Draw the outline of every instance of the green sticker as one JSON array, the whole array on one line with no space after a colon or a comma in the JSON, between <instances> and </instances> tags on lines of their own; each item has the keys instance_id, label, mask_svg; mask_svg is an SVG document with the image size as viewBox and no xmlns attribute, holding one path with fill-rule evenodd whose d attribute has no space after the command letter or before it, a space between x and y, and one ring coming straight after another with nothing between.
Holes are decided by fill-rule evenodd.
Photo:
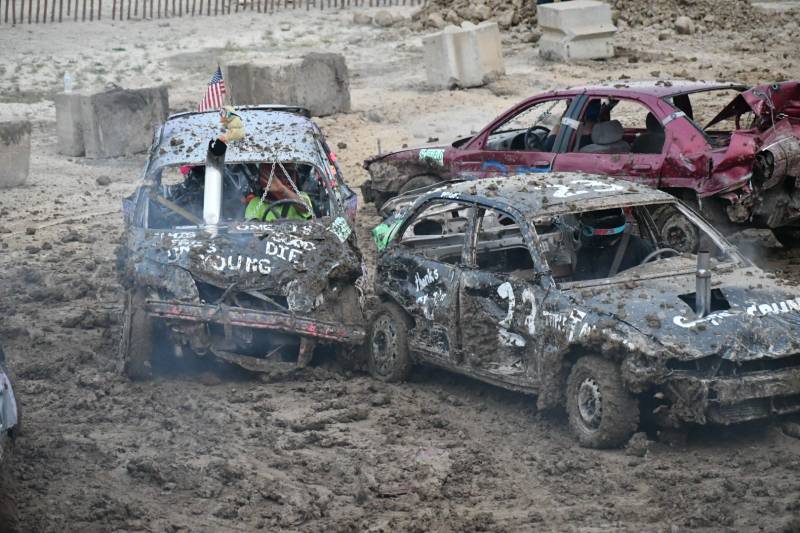
<instances>
[{"instance_id":1,"label":"green sticker","mask_svg":"<svg viewBox=\"0 0 800 533\"><path fill-rule=\"evenodd\" d=\"M421 149L419 152L419 161L428 161L439 166L444 166L444 149Z\"/></svg>"},{"instance_id":2,"label":"green sticker","mask_svg":"<svg viewBox=\"0 0 800 533\"><path fill-rule=\"evenodd\" d=\"M337 217L331 225L329 229L338 237L341 242L345 242L349 237L352 233L352 230L345 219L342 217Z\"/></svg>"}]
</instances>

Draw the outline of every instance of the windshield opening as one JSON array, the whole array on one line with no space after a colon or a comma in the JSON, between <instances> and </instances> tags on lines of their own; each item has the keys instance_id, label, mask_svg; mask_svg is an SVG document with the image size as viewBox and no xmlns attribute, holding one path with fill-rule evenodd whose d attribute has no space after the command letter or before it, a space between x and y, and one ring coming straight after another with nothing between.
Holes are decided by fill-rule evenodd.
<instances>
[{"instance_id":1,"label":"windshield opening","mask_svg":"<svg viewBox=\"0 0 800 533\"><path fill-rule=\"evenodd\" d=\"M250 221L304 220L329 215L331 207L323 173L313 164L295 162L262 162L258 163L225 163L222 175L222 189L220 225ZM206 169L204 165L181 166L169 166L159 169L154 176L154 186L148 206L147 227L153 229L170 229L203 225Z\"/></svg>"},{"instance_id":2,"label":"windshield opening","mask_svg":"<svg viewBox=\"0 0 800 533\"><path fill-rule=\"evenodd\" d=\"M653 277L693 270L696 266L697 252L701 250L710 252L712 268L734 263L740 259L724 238L685 207L677 203L663 203L578 211L534 221L545 261L556 282L560 284L580 284L584 282L622 279L634 276Z\"/></svg>"}]
</instances>

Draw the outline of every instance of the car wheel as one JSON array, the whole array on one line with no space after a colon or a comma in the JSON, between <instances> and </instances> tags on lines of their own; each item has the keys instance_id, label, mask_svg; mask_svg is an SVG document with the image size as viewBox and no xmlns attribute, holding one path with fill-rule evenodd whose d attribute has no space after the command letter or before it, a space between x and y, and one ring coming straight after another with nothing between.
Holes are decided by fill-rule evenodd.
<instances>
[{"instance_id":1,"label":"car wheel","mask_svg":"<svg viewBox=\"0 0 800 533\"><path fill-rule=\"evenodd\" d=\"M662 242L666 246L685 253L696 253L699 247L700 236L698 228L691 223L690 220L681 213L667 207L658 211L654 216Z\"/></svg>"},{"instance_id":2,"label":"car wheel","mask_svg":"<svg viewBox=\"0 0 800 533\"><path fill-rule=\"evenodd\" d=\"M433 176L425 175L413 177L408 181L398 190L398 195L406 194L405 193L419 188L426 187L443 181Z\"/></svg>"},{"instance_id":3,"label":"car wheel","mask_svg":"<svg viewBox=\"0 0 800 533\"><path fill-rule=\"evenodd\" d=\"M154 321L145 313L145 294L142 289L134 288L127 292L123 318L122 336L120 344L120 358L122 362L124 374L133 380L144 380L152 378L153 374L152 361L154 334Z\"/></svg>"},{"instance_id":4,"label":"car wheel","mask_svg":"<svg viewBox=\"0 0 800 533\"><path fill-rule=\"evenodd\" d=\"M403 310L395 304L389 303L383 303L378 309L370 331L369 344L368 365L371 375L380 380L388 382L397 382L405 380L409 375L412 365L408 347L408 331L411 326L411 321Z\"/></svg>"},{"instance_id":5,"label":"car wheel","mask_svg":"<svg viewBox=\"0 0 800 533\"><path fill-rule=\"evenodd\" d=\"M800 228L792 227L783 227L779 228L776 228L772 230L774 236L783 247L788 248L794 248L800 246Z\"/></svg>"},{"instance_id":6,"label":"car wheel","mask_svg":"<svg viewBox=\"0 0 800 533\"><path fill-rule=\"evenodd\" d=\"M578 360L572 368L567 383L567 408L570 426L582 446L592 448L605 448L618 447L626 443L639 425L639 409L638 402L626 389L620 376L618 365L609 360L594 356L584 356Z\"/></svg>"}]
</instances>

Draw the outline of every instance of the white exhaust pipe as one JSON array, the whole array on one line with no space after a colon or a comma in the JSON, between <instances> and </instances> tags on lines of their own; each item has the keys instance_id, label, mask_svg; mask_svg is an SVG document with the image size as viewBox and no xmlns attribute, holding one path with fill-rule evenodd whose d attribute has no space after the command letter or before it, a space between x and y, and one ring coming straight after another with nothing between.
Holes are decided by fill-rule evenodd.
<instances>
[{"instance_id":1,"label":"white exhaust pipe","mask_svg":"<svg viewBox=\"0 0 800 533\"><path fill-rule=\"evenodd\" d=\"M711 310L711 273L709 268L710 264L710 255L708 251L698 251L697 256L696 289L695 301L696 305L696 313L698 317L702 318L708 315Z\"/></svg>"},{"instance_id":2,"label":"white exhaust pipe","mask_svg":"<svg viewBox=\"0 0 800 533\"><path fill-rule=\"evenodd\" d=\"M217 226L221 220L222 198L222 181L226 148L226 144L219 140L213 140L209 142L206 162L205 171L203 220L207 226Z\"/></svg>"}]
</instances>

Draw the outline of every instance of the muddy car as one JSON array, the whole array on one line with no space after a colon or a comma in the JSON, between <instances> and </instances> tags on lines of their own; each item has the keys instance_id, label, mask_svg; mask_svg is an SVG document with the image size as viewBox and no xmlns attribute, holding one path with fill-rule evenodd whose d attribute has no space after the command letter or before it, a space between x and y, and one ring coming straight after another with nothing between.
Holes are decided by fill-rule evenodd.
<instances>
[{"instance_id":1,"label":"muddy car","mask_svg":"<svg viewBox=\"0 0 800 533\"><path fill-rule=\"evenodd\" d=\"M120 351L126 374L135 379L150 377L155 364L188 354L213 357L256 371L305 366L319 349L341 353L362 342L366 333L357 285L364 269L353 229L357 198L347 184L318 127L308 118L307 110L278 107L236 108L245 132L244 139L227 143L217 140L221 133L217 112L172 115L156 133L140 188L124 202L125 242L119 253L119 276L127 291Z\"/></svg>"},{"instance_id":2,"label":"muddy car","mask_svg":"<svg viewBox=\"0 0 800 533\"><path fill-rule=\"evenodd\" d=\"M565 173L494 178L453 184L418 197L411 205L398 205L394 215L373 231L380 252L376 269L375 289L382 302L371 326L368 359L371 373L380 380L402 381L415 363L427 363L513 390L535 394L540 410L566 405L570 425L581 444L590 447L613 447L623 444L639 426L641 412L663 426L675 427L688 423L728 424L800 411L800 291L754 266L691 208L662 191L611 178ZM702 250L696 254L673 250L660 234L654 215L665 210L697 230Z\"/></svg>"},{"instance_id":3,"label":"muddy car","mask_svg":"<svg viewBox=\"0 0 800 533\"><path fill-rule=\"evenodd\" d=\"M425 147L384 154L365 161L370 178L362 187L365 199L379 205L396 194L444 180L468 175L477 178L523 173L577 171L615 176L662 189L692 205L724 233L745 227L770 228L781 242L789 246L799 242L800 212L800 82L796 81L753 87L729 83L660 80L652 82L622 81L544 93L525 100L498 117L473 137L458 140L450 145ZM660 233L675 246L695 252L699 237L662 212L655 217Z\"/></svg>"},{"instance_id":4,"label":"muddy car","mask_svg":"<svg viewBox=\"0 0 800 533\"><path fill-rule=\"evenodd\" d=\"M14 392L9 371L6 367L5 355L0 345L0 530L4 531L9 530L14 532L16 525L16 508L14 495L9 493L13 490L7 482L10 457L11 445L19 430L19 415L18 404Z\"/></svg>"}]
</instances>

